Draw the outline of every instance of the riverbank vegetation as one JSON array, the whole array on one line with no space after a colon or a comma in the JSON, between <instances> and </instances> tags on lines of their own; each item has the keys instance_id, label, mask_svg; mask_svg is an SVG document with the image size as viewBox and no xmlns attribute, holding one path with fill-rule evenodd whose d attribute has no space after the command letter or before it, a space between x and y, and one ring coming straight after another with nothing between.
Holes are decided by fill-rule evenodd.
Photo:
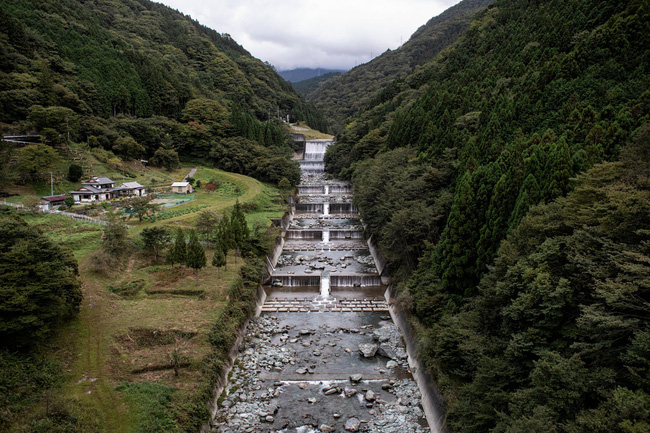
<instances>
[{"instance_id":1,"label":"riverbank vegetation","mask_svg":"<svg viewBox=\"0 0 650 433\"><path fill-rule=\"evenodd\" d=\"M57 322L56 331L39 344L32 339L22 339L30 345L24 348L3 344L0 360L3 370L0 382L4 390L0 423L3 431L152 431L196 431L208 420L207 403L211 400L215 382L225 367L231 345L241 325L253 310L263 264L255 258L272 244L276 233L268 230L270 219L282 216L285 207L277 189L241 175L200 168L195 178L232 183L238 190L226 194L198 191L195 195L204 207L203 211L154 222L127 220L134 228L116 230L123 223L116 219L107 227L74 221L63 216L28 213L4 208L10 220L23 220L26 228L74 253L80 264L78 281L82 284L83 302L77 304L79 313L66 322ZM247 227L235 231L245 234L218 248L212 243L197 247L205 253L205 260L197 265L191 258L169 262L166 253L177 230L184 229L185 237L194 229L208 242L220 241L206 236L201 220L207 214L212 221L246 221ZM225 263L211 259L226 250ZM191 202L177 207L193 206Z\"/></svg>"},{"instance_id":2,"label":"riverbank vegetation","mask_svg":"<svg viewBox=\"0 0 650 433\"><path fill-rule=\"evenodd\" d=\"M641 1L614 3L553 1L537 4L521 0L497 0L471 24L457 43L407 77L394 81L358 115L350 119L325 157L329 171L352 181L362 217L382 252L389 258L401 305L409 311L420 336L420 354L439 383L449 405L448 424L457 432L582 431L643 431L648 425L650 387L647 382L647 334L649 329L647 224L649 220L647 173L650 109L649 12Z\"/></svg>"}]
</instances>

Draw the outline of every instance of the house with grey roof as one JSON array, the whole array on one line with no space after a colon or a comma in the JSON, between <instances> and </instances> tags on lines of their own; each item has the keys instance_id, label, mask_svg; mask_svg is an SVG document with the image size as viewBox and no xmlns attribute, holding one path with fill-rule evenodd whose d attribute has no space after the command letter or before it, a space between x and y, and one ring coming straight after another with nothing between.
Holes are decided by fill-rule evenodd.
<instances>
[{"instance_id":1,"label":"house with grey roof","mask_svg":"<svg viewBox=\"0 0 650 433\"><path fill-rule=\"evenodd\" d=\"M115 187L115 182L106 177L94 177L87 182L82 182L82 187L74 191L69 191L76 203L89 203L97 201L106 201L119 196L120 189Z\"/></svg>"},{"instance_id":2,"label":"house with grey roof","mask_svg":"<svg viewBox=\"0 0 650 433\"><path fill-rule=\"evenodd\" d=\"M137 182L126 182L117 187L114 181L106 177L94 177L88 181L82 183L82 187L75 191L69 191L76 203L89 203L97 201L105 201L124 196L147 196L146 188Z\"/></svg>"},{"instance_id":3,"label":"house with grey roof","mask_svg":"<svg viewBox=\"0 0 650 433\"><path fill-rule=\"evenodd\" d=\"M117 188L121 188L121 195L132 196L147 196L146 188L137 182L125 182Z\"/></svg>"}]
</instances>

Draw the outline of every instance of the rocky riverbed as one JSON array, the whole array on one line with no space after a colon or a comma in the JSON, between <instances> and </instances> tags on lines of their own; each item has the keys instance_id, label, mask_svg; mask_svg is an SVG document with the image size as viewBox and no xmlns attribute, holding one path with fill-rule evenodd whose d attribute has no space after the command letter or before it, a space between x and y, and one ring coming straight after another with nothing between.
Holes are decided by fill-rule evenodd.
<instances>
[{"instance_id":1,"label":"rocky riverbed","mask_svg":"<svg viewBox=\"0 0 650 433\"><path fill-rule=\"evenodd\" d=\"M343 432L350 431L396 433L417 433L429 431L420 405L419 392L408 370L407 356L398 330L388 315L376 313L319 313L289 314L277 313L258 317L248 325L247 337L223 395L222 401L211 431L223 433L246 432Z\"/></svg>"}]
</instances>

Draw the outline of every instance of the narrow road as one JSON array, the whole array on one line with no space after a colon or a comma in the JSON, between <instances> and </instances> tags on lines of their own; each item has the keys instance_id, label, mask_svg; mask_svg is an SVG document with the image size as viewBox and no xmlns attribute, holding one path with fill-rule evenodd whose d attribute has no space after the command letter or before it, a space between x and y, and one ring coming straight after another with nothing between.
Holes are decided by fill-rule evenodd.
<instances>
[{"instance_id":1,"label":"narrow road","mask_svg":"<svg viewBox=\"0 0 650 433\"><path fill-rule=\"evenodd\" d=\"M185 181L187 178L192 177L194 176L197 171L197 168L195 167L190 167L190 172L185 176L183 180Z\"/></svg>"}]
</instances>

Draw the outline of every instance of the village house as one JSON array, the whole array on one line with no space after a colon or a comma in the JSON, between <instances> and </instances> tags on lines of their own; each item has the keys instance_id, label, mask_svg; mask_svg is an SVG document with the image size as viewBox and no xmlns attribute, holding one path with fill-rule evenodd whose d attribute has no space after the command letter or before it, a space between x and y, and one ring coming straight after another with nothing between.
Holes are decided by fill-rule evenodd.
<instances>
[{"instance_id":1,"label":"village house","mask_svg":"<svg viewBox=\"0 0 650 433\"><path fill-rule=\"evenodd\" d=\"M82 182L82 187L75 191L69 191L76 203L88 203L98 201L105 201L124 196L147 196L146 188L137 182L126 182L115 188L115 182L107 177L94 177L86 182Z\"/></svg>"},{"instance_id":2,"label":"village house","mask_svg":"<svg viewBox=\"0 0 650 433\"><path fill-rule=\"evenodd\" d=\"M172 193L183 194L189 194L193 192L193 189L190 183L186 181L182 181L180 182L175 182L171 185L171 189Z\"/></svg>"},{"instance_id":3,"label":"village house","mask_svg":"<svg viewBox=\"0 0 650 433\"><path fill-rule=\"evenodd\" d=\"M137 182L126 182L119 186L121 190L121 195L132 196L147 196L146 188Z\"/></svg>"},{"instance_id":4,"label":"village house","mask_svg":"<svg viewBox=\"0 0 650 433\"><path fill-rule=\"evenodd\" d=\"M61 194L63 195L44 196L39 204L40 209L45 212L56 209L61 206L65 204L66 194Z\"/></svg>"}]
</instances>

